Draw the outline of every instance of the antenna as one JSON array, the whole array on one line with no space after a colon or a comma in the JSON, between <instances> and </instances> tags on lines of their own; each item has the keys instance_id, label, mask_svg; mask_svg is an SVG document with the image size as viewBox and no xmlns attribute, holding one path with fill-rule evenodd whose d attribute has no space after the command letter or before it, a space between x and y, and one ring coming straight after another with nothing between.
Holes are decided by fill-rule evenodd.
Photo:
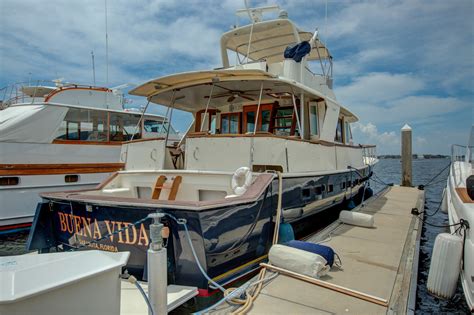
<instances>
[{"instance_id":1,"label":"antenna","mask_svg":"<svg viewBox=\"0 0 474 315\"><path fill-rule=\"evenodd\" d=\"M107 0L105 0L105 28L106 54L106 88L108 85L109 81L109 77L108 60L108 29L107 10Z\"/></svg>"},{"instance_id":2,"label":"antenna","mask_svg":"<svg viewBox=\"0 0 474 315\"><path fill-rule=\"evenodd\" d=\"M94 53L95 52L91 51L92 64L93 78L93 85L96 86L96 81L95 70L95 66Z\"/></svg>"}]
</instances>

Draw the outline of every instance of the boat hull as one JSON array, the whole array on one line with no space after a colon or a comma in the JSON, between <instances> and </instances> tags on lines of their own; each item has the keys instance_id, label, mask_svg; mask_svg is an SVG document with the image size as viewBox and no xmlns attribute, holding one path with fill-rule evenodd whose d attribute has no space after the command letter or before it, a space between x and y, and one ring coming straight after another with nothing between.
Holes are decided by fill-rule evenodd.
<instances>
[{"instance_id":1,"label":"boat hull","mask_svg":"<svg viewBox=\"0 0 474 315\"><path fill-rule=\"evenodd\" d=\"M461 176L464 174L470 174L471 171L469 163L463 162L453 162L448 179L446 193L449 223L451 225L458 223L461 219L467 221L471 226L474 222L474 203L468 202L461 197L459 190L465 188L465 176ZM466 233L465 237L461 235L464 239L463 262L460 277L466 301L471 311L474 311L474 243L473 239L472 228L459 231L457 231L459 226L450 226L451 233Z\"/></svg>"},{"instance_id":2,"label":"boat hull","mask_svg":"<svg viewBox=\"0 0 474 315\"><path fill-rule=\"evenodd\" d=\"M190 233L192 243L199 260L210 277L221 283L226 283L258 267L259 262L265 260L273 238L274 224L278 195L278 179L274 179L256 201L202 210L188 210L167 208L133 207L103 205L96 203L47 199L39 205L28 244L29 249L45 250L60 245L65 250L84 245L89 248L113 251L130 251L131 255L127 267L130 272L141 274L146 266L146 252L149 241L149 220L107 238L97 243L86 245L90 241L119 230L144 218L149 214L158 211L166 213L179 219L185 219ZM347 172L317 176L289 177L283 179L283 217L297 229L306 222L308 217L313 216L326 209L343 205L352 196L360 195L364 184L369 179L368 168L361 171L364 178ZM197 286L202 289L213 289L200 272L194 258L184 229L169 217L165 217L164 224L170 228L170 236L167 240L169 283ZM349 188L338 183L347 183L348 177L354 185ZM327 187L322 191L315 188L323 186ZM286 216L286 212L291 212L291 216ZM329 183L333 183L329 192Z\"/></svg>"}]
</instances>

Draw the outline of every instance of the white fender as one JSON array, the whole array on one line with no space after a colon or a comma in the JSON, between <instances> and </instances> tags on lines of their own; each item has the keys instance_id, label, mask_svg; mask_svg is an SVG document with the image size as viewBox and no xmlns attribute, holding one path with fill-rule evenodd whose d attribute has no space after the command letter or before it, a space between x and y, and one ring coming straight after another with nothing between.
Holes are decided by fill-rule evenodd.
<instances>
[{"instance_id":1,"label":"white fender","mask_svg":"<svg viewBox=\"0 0 474 315\"><path fill-rule=\"evenodd\" d=\"M439 297L446 298L450 298L454 295L456 290L460 271L463 246L463 241L461 236L456 235L452 235L448 233L441 233L436 237L433 249L427 283L428 291Z\"/></svg>"},{"instance_id":2,"label":"white fender","mask_svg":"<svg viewBox=\"0 0 474 315\"><path fill-rule=\"evenodd\" d=\"M351 211L344 210L340 212L339 217L340 221L346 224L347 224L364 227L373 228L374 226L374 217L371 215L363 213Z\"/></svg>"},{"instance_id":3,"label":"white fender","mask_svg":"<svg viewBox=\"0 0 474 315\"><path fill-rule=\"evenodd\" d=\"M252 173L248 167L241 167L235 171L232 177L231 184L232 189L235 194L238 195L242 195L245 193L252 183Z\"/></svg>"},{"instance_id":4,"label":"white fender","mask_svg":"<svg viewBox=\"0 0 474 315\"><path fill-rule=\"evenodd\" d=\"M448 213L447 191L447 187L445 188L444 188L442 197L441 206L441 211L445 213Z\"/></svg>"}]
</instances>

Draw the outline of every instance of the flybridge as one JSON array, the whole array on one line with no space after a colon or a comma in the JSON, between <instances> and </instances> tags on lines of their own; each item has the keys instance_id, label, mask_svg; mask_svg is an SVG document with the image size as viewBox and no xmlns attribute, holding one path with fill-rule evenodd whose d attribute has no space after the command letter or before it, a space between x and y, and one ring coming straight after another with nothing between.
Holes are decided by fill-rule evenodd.
<instances>
[{"instance_id":1,"label":"flybridge","mask_svg":"<svg viewBox=\"0 0 474 315\"><path fill-rule=\"evenodd\" d=\"M304 62L309 61L316 60L320 61L322 75L328 79L332 79L332 57L328 49L319 39L318 31L313 33L301 30L289 19L286 11L280 10L278 6L265 7L246 9L237 11L237 16L243 16L248 15L252 23L248 25L237 27L223 34L221 38L221 51L223 67L226 68L230 67L229 57L227 51L229 50L236 53L236 66L259 61L266 61L267 65L284 61L284 51L288 46L297 44L305 41L309 42L312 48L310 52L305 58ZM280 11L277 19L263 21L263 13Z\"/></svg>"}]
</instances>

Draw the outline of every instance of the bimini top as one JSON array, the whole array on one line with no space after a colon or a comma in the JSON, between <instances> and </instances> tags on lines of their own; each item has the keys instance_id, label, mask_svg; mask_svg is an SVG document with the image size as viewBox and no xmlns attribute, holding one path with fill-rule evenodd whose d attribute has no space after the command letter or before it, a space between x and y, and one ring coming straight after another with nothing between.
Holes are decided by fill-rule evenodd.
<instances>
[{"instance_id":1,"label":"bimini top","mask_svg":"<svg viewBox=\"0 0 474 315\"><path fill-rule=\"evenodd\" d=\"M281 96L285 97L294 93L298 94L303 92L315 99L321 100L329 98L316 91L287 79L280 78L266 71L255 69L216 70L189 72L171 75L151 80L131 90L128 94L147 97L150 102L190 112L195 112L206 107L212 89L210 108L219 108L233 103L238 104L257 104L261 87L262 89L262 104L277 101ZM353 122L357 121L357 116L341 106L341 110Z\"/></svg>"},{"instance_id":2,"label":"bimini top","mask_svg":"<svg viewBox=\"0 0 474 315\"><path fill-rule=\"evenodd\" d=\"M245 70L237 70L220 70L198 71L189 72L174 74L151 80L129 91L129 94L133 95L142 96L149 98L154 95L173 89L178 89L182 87L187 87L191 85L196 85L208 83L214 83L231 80L237 77L240 80L254 80L275 78L275 76L265 71L253 69Z\"/></svg>"},{"instance_id":3,"label":"bimini top","mask_svg":"<svg viewBox=\"0 0 474 315\"><path fill-rule=\"evenodd\" d=\"M259 22L234 29L223 34L221 38L221 50L224 68L228 66L226 49L238 52L245 57L248 52L248 57L253 60L265 60L269 63L279 62L284 60L284 51L287 46L303 41L309 41L314 35L310 32L299 30L294 23L287 19L281 18L279 19ZM316 39L315 45L307 57L308 60L326 59L332 58L328 49L323 43ZM250 51L248 48L250 41Z\"/></svg>"}]
</instances>

